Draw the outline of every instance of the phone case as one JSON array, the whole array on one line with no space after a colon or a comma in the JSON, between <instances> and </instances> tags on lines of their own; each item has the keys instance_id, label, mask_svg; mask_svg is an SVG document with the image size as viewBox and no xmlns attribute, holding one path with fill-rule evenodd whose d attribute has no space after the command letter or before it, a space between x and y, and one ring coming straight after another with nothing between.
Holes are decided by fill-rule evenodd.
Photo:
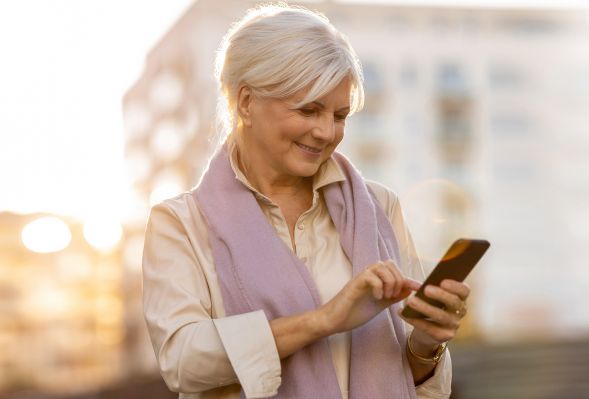
<instances>
[{"instance_id":1,"label":"phone case","mask_svg":"<svg viewBox=\"0 0 589 399\"><path fill-rule=\"evenodd\" d=\"M434 285L438 286L444 279L450 279L458 281L463 281L489 248L490 244L487 240L462 238L455 241L450 247L434 269L427 278L417 292L416 296L435 306L443 309L445 304L425 296L424 289L425 285ZM405 306L401 314L408 318L424 318L426 316L408 306Z\"/></svg>"}]
</instances>

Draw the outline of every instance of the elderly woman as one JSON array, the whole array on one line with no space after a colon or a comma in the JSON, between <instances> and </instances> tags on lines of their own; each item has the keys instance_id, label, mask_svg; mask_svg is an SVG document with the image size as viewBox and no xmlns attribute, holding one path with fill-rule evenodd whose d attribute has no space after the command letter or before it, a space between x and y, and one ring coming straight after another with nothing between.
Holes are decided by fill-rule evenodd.
<instances>
[{"instance_id":1,"label":"elderly woman","mask_svg":"<svg viewBox=\"0 0 589 399\"><path fill-rule=\"evenodd\" d=\"M445 311L412 296L424 277L396 196L382 185L364 180L347 158L334 151L343 138L346 118L361 108L363 97L361 66L347 39L323 16L304 9L285 6L264 6L251 11L227 33L218 56L217 74L226 112L227 135L195 189L153 206L148 223L143 260L144 306L145 316L161 373L169 388L184 398L266 398L447 398L450 392L451 364L445 345L456 333L469 291L465 284L447 280L439 287L428 286L427 295L445 304ZM403 320L399 312L404 300L428 318Z\"/></svg>"}]
</instances>

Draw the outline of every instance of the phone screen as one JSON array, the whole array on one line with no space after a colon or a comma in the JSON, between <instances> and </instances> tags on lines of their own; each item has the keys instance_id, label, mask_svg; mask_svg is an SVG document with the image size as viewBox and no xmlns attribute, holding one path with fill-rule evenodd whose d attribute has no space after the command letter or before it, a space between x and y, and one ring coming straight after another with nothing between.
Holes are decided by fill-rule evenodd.
<instances>
[{"instance_id":1,"label":"phone screen","mask_svg":"<svg viewBox=\"0 0 589 399\"><path fill-rule=\"evenodd\" d=\"M415 295L431 304L440 308L444 308L444 304L440 302L425 296L424 289L425 285L434 285L438 286L444 279L450 279L458 281L463 281L482 257L491 244L485 240L461 238L455 241L424 282ZM425 318L426 316L406 305L402 311L402 315L408 318Z\"/></svg>"}]
</instances>

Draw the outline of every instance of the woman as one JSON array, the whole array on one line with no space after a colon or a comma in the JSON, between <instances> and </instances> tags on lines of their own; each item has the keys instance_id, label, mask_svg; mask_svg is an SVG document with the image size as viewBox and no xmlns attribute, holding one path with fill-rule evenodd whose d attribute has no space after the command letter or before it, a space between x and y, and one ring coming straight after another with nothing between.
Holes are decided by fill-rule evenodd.
<instances>
[{"instance_id":1,"label":"woman","mask_svg":"<svg viewBox=\"0 0 589 399\"><path fill-rule=\"evenodd\" d=\"M275 396L285 398L448 398L450 390L451 364L444 344L455 336L470 289L464 284L449 280L426 290L427 295L444 303L446 310L436 308L412 296L407 303L430 318L401 320L400 307L424 277L395 194L377 183L365 181L346 158L334 151L343 137L346 117L361 108L363 97L361 67L348 41L322 16L304 9L284 6L266 6L252 10L227 33L218 56L217 74L225 106L228 137L212 158L197 188L153 206L147 228L143 264L145 316L161 372L169 388L184 398L258 398Z\"/></svg>"}]
</instances>

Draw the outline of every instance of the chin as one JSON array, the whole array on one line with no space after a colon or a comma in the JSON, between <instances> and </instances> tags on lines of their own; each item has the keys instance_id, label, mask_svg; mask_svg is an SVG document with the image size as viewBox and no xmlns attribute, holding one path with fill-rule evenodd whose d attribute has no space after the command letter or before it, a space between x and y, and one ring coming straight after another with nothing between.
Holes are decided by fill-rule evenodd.
<instances>
[{"instance_id":1,"label":"chin","mask_svg":"<svg viewBox=\"0 0 589 399\"><path fill-rule=\"evenodd\" d=\"M296 176L303 177L311 177L315 175L319 169L320 164L318 165L302 165L296 168L291 169L293 173L292 174Z\"/></svg>"}]
</instances>

